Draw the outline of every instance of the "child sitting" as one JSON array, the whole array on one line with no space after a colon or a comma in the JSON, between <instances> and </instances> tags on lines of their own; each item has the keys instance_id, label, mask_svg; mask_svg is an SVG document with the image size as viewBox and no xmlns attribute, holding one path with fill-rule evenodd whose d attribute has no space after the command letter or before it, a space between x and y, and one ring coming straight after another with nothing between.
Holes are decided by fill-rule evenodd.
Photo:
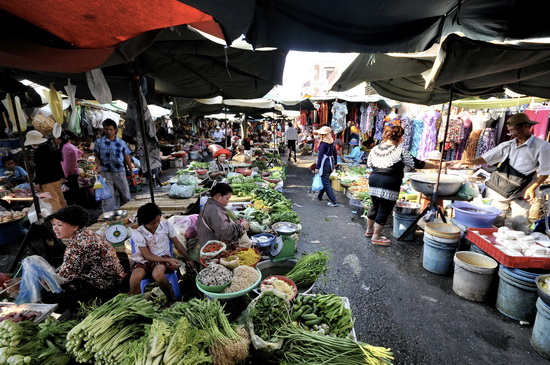
<instances>
[{"instance_id":1,"label":"child sitting","mask_svg":"<svg viewBox=\"0 0 550 365\"><path fill-rule=\"evenodd\" d=\"M7 181L6 183L9 187L13 187L25 182L28 181L28 175L26 171L20 166L16 166L14 158L11 156L4 156L1 160L3 166L0 170L0 177L7 177Z\"/></svg>"},{"instance_id":2,"label":"child sitting","mask_svg":"<svg viewBox=\"0 0 550 365\"><path fill-rule=\"evenodd\" d=\"M136 248L135 253L132 254L133 265L130 280L130 294L140 294L140 281L147 277L152 277L157 283L167 298L167 303L173 303L175 300L171 285L169 281L165 276L166 273L171 273L181 265L179 261L173 258L170 253L170 239L178 251L183 257L190 268L196 270L195 265L188 255L186 250L177 238L174 227L168 221L161 221L161 210L155 203L147 203L138 209L137 216L139 227L132 234L132 239Z\"/></svg>"}]
</instances>

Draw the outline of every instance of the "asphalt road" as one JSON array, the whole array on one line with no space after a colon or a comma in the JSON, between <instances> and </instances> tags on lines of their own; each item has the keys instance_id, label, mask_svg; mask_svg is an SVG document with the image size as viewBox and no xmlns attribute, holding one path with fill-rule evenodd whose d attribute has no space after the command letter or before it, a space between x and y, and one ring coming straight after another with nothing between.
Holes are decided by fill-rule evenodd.
<instances>
[{"instance_id":1,"label":"asphalt road","mask_svg":"<svg viewBox=\"0 0 550 365\"><path fill-rule=\"evenodd\" d=\"M487 303L471 302L456 295L452 289L453 276L439 276L426 271L421 265L422 231L417 231L415 240L411 242L400 242L393 238L391 247L374 246L364 235L365 226L364 219L354 212L358 209L349 205L349 200L341 193L336 192L340 207L328 207L327 201L319 202L315 193L309 192L313 175L308 169L315 157L303 157L288 167L284 194L293 201L295 209L301 217L303 228L298 247L298 253L329 249L332 253L329 273L326 279L315 284L314 291L332 293L349 298L356 321L355 328L359 340L373 345L388 347L393 350L396 364L533 364L550 364L530 346L532 325L524 325L501 314L495 307L496 289ZM391 227L385 229L386 236L391 238Z\"/></svg>"}]
</instances>

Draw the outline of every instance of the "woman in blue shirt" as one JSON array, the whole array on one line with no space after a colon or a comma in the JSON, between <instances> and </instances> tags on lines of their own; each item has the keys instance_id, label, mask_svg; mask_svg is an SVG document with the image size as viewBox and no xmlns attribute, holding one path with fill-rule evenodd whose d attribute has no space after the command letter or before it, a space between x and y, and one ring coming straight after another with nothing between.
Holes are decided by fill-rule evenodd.
<instances>
[{"instance_id":1,"label":"woman in blue shirt","mask_svg":"<svg viewBox=\"0 0 550 365\"><path fill-rule=\"evenodd\" d=\"M352 161L351 162L355 165L357 165L362 162L360 161L362 160L363 152L359 146L358 140L354 138L350 140L349 144L353 146L354 146L350 154L346 156L347 159Z\"/></svg>"}]
</instances>

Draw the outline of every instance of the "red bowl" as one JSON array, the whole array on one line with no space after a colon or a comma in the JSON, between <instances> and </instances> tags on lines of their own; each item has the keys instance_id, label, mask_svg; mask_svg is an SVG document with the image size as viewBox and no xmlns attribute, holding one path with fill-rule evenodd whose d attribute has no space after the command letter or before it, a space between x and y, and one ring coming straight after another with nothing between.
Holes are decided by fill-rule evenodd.
<instances>
[{"instance_id":1,"label":"red bowl","mask_svg":"<svg viewBox=\"0 0 550 365\"><path fill-rule=\"evenodd\" d=\"M235 169L235 172L244 175L242 176L247 176L251 175L252 171L251 169L245 168L239 168Z\"/></svg>"},{"instance_id":2,"label":"red bowl","mask_svg":"<svg viewBox=\"0 0 550 365\"><path fill-rule=\"evenodd\" d=\"M259 263L261 259L261 255L257 248L246 248L240 247L242 248L237 248L237 249L231 252L229 256L235 255L239 252L249 250L254 250L258 257L257 261L253 264L247 266L255 267Z\"/></svg>"},{"instance_id":3,"label":"red bowl","mask_svg":"<svg viewBox=\"0 0 550 365\"><path fill-rule=\"evenodd\" d=\"M297 295L298 293L298 289L295 283L290 279L284 276L278 275L274 275L267 277L263 280L262 280L261 284L264 284L267 280L271 278L275 278L283 281L290 285L293 289L293 291L294 295L289 299L289 301L293 300Z\"/></svg>"},{"instance_id":4,"label":"red bowl","mask_svg":"<svg viewBox=\"0 0 550 365\"><path fill-rule=\"evenodd\" d=\"M196 170L195 170L197 174L202 175L207 173L209 171L205 169L198 169Z\"/></svg>"}]
</instances>

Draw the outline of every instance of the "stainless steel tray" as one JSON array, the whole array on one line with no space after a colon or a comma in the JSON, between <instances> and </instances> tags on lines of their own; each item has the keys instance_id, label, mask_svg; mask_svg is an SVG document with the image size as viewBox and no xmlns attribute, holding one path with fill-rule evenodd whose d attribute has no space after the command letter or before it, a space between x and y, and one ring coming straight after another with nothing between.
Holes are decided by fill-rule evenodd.
<instances>
[{"instance_id":1,"label":"stainless steel tray","mask_svg":"<svg viewBox=\"0 0 550 365\"><path fill-rule=\"evenodd\" d=\"M35 322L40 323L54 311L58 306L57 304L47 304L33 303L17 305L12 302L2 302L0 305L0 314L8 313L13 312L30 310L39 312L42 314L33 320Z\"/></svg>"}]
</instances>

